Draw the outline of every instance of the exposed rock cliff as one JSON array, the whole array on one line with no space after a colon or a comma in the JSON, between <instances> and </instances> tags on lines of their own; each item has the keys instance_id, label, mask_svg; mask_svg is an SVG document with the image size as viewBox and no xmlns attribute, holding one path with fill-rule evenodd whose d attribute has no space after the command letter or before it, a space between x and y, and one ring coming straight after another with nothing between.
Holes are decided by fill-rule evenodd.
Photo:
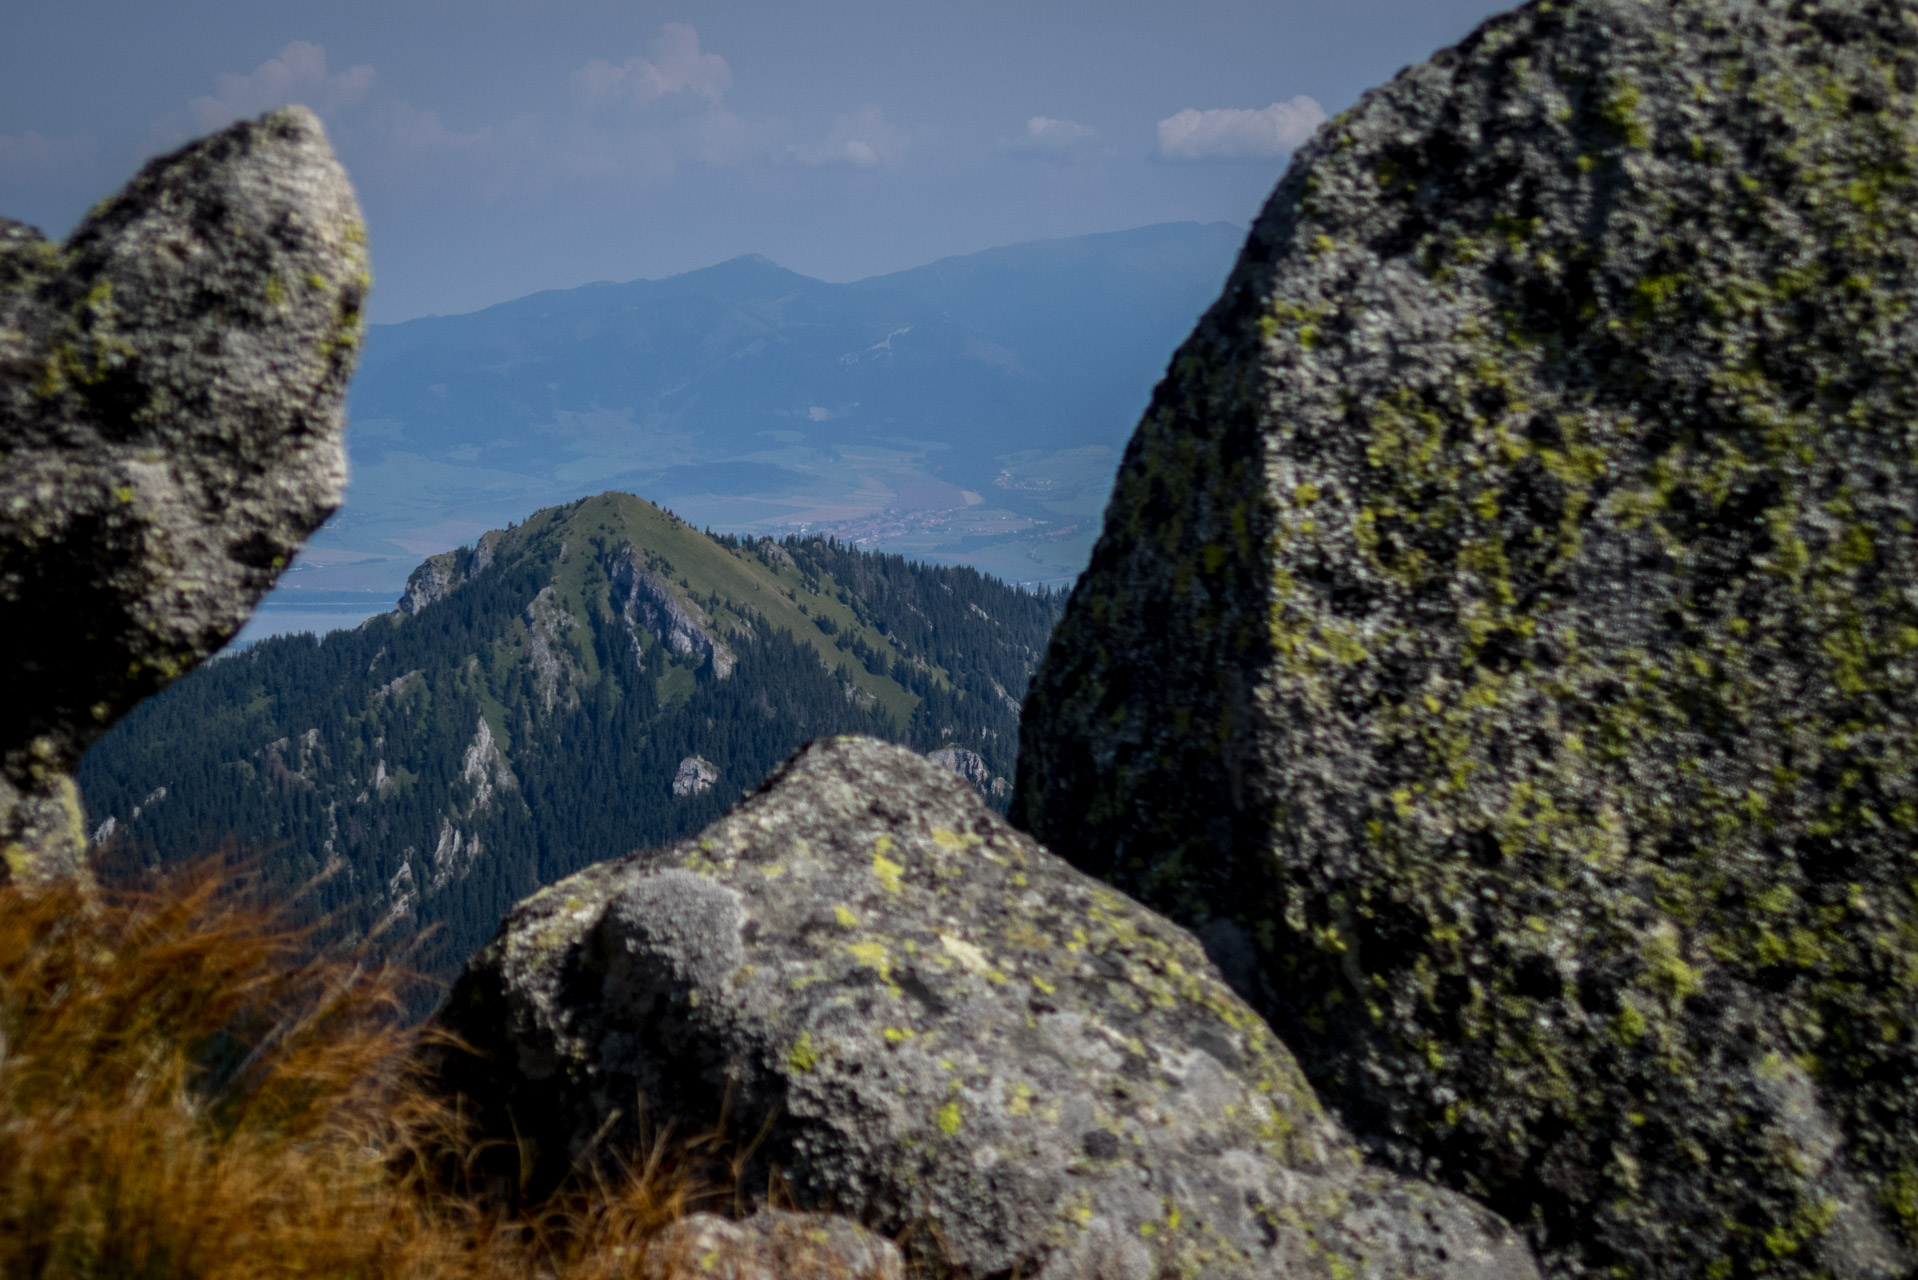
<instances>
[{"instance_id":1,"label":"exposed rock cliff","mask_svg":"<svg viewBox=\"0 0 1918 1280\"><path fill-rule=\"evenodd\" d=\"M737 660L729 646L715 634L711 622L697 604L672 591L662 574L642 563L629 546L616 557L608 574L614 601L630 633L645 629L675 654L683 656L698 653L706 656L716 678L724 679L732 673ZM634 638L635 654L640 650L637 633Z\"/></svg>"},{"instance_id":2,"label":"exposed rock cliff","mask_svg":"<svg viewBox=\"0 0 1918 1280\"><path fill-rule=\"evenodd\" d=\"M928 760L952 771L969 782L984 795L992 799L1004 799L1010 785L1005 778L994 775L984 760L975 752L963 748L941 747L926 754Z\"/></svg>"},{"instance_id":3,"label":"exposed rock cliff","mask_svg":"<svg viewBox=\"0 0 1918 1280\"><path fill-rule=\"evenodd\" d=\"M492 566L502 531L490 530L481 536L473 548L460 548L430 556L414 569L395 608L399 614L413 615L448 595L459 586L476 579Z\"/></svg>"},{"instance_id":4,"label":"exposed rock cliff","mask_svg":"<svg viewBox=\"0 0 1918 1280\"><path fill-rule=\"evenodd\" d=\"M1561 2L1525 6L1369 95L1301 152L1256 224L1224 295L1178 353L1128 451L1099 542L1026 704L1015 818L1071 860L1197 927L1371 1151L1473 1193L1530 1230L1556 1275L1892 1277L1910 1273L1918 1244L1918 908L1910 879L1918 810L1918 229L1918 9L1908 3Z\"/></svg>"},{"instance_id":5,"label":"exposed rock cliff","mask_svg":"<svg viewBox=\"0 0 1918 1280\"><path fill-rule=\"evenodd\" d=\"M687 756L680 761L669 789L675 797L682 798L703 794L719 781L720 773L716 765L700 756Z\"/></svg>"},{"instance_id":6,"label":"exposed rock cliff","mask_svg":"<svg viewBox=\"0 0 1918 1280\"><path fill-rule=\"evenodd\" d=\"M443 1055L441 1077L489 1132L520 1136L506 1173L535 1189L639 1136L641 1118L697 1131L729 1118L741 1134L756 1134L802 1204L829 1205L891 1232L917 1231L916 1246L975 1276L1166 1276L1531 1277L1526 1250L1501 1223L1463 1198L1364 1168L1269 1029L1221 982L1190 935L1071 868L1001 821L962 778L901 747L843 737L812 744L700 837L591 868L522 902L450 995L443 1024L482 1053Z\"/></svg>"},{"instance_id":7,"label":"exposed rock cliff","mask_svg":"<svg viewBox=\"0 0 1918 1280\"><path fill-rule=\"evenodd\" d=\"M341 399L357 353L368 273L359 208L314 116L299 107L246 122L152 162L61 245L0 219L0 609L8 623L0 680L0 877L76 868L84 845L71 773L84 749L131 706L218 649L237 631L306 535L337 507L344 482Z\"/></svg>"}]
</instances>

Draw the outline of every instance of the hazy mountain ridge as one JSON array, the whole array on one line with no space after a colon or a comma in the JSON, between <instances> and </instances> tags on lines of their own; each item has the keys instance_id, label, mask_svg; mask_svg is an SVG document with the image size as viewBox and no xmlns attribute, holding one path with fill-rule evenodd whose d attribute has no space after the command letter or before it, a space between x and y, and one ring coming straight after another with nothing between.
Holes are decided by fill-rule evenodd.
<instances>
[{"instance_id":1,"label":"hazy mountain ridge","mask_svg":"<svg viewBox=\"0 0 1918 1280\"><path fill-rule=\"evenodd\" d=\"M1066 583L1081 566L1125 437L1164 368L1165 355L1215 293L1241 235L1229 225L1173 224L997 249L850 284L824 283L749 256L671 278L546 291L472 313L373 327L351 395L352 479L345 508L309 545L268 611L342 591L363 610L395 590L418 557L464 542L527 512L611 487L646 493L704 526L758 532L820 531L935 562L971 562L1011 581Z\"/></svg>"},{"instance_id":2,"label":"hazy mountain ridge","mask_svg":"<svg viewBox=\"0 0 1918 1280\"><path fill-rule=\"evenodd\" d=\"M398 608L352 631L271 639L208 667L140 707L86 756L81 772L95 837L137 858L188 856L234 836L276 881L317 884L318 905L358 930L394 921L446 926L445 955L455 959L489 934L503 909L541 883L608 856L678 836L713 819L804 740L855 731L939 751L1002 808L1016 748L1018 703L1056 613L1057 598L1018 591L966 569L930 568L816 539L715 540L640 498L612 493L551 510L419 565Z\"/></svg>"},{"instance_id":3,"label":"hazy mountain ridge","mask_svg":"<svg viewBox=\"0 0 1918 1280\"><path fill-rule=\"evenodd\" d=\"M489 462L511 460L562 469L567 415L629 412L634 430L680 425L699 435L701 456L764 451L762 433L784 421L832 442L960 425L980 433L945 470L954 483L988 480L992 472L977 451L1030 447L1029 427L1043 420L1053 447L1118 443L1162 370L1165 353L1212 293L1241 236L1230 225L1172 225L1003 248L844 285L817 281L752 254L664 280L598 284L531 295L464 316L430 317L374 329L352 394L354 418L365 423L400 421L405 442L427 451L479 445ZM393 449L392 437L370 430L354 440L356 462L375 463ZM929 388L922 379L953 371L984 381ZM630 471L661 471L660 459L638 456L621 460ZM531 428L538 436L499 440L490 431ZM1132 366L1116 385L1106 374L1120 362Z\"/></svg>"}]
</instances>

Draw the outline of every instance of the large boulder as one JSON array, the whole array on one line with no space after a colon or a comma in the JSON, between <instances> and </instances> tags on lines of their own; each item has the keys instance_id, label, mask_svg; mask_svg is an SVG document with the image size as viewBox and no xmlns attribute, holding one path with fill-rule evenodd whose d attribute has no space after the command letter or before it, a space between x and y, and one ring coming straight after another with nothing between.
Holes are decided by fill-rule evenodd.
<instances>
[{"instance_id":1,"label":"large boulder","mask_svg":"<svg viewBox=\"0 0 1918 1280\"><path fill-rule=\"evenodd\" d=\"M1365 1168L1267 1027L1223 982L1185 931L1072 869L1002 821L963 778L900 747L846 737L806 747L752 796L692 840L593 867L522 902L450 994L440 1025L479 1052L439 1051L434 1070L482 1132L502 1136L499 1173L535 1197L577 1170L622 1158L647 1137L729 1130L760 1145L739 1186L750 1194L775 1170L800 1205L845 1212L967 1276L1062 1280L1280 1276L1511 1278L1536 1274L1517 1236L1465 1198Z\"/></svg>"},{"instance_id":2,"label":"large boulder","mask_svg":"<svg viewBox=\"0 0 1918 1280\"><path fill-rule=\"evenodd\" d=\"M339 505L345 478L342 399L357 353L368 276L363 227L353 193L314 115L292 106L154 159L122 192L101 204L64 245L0 218L0 609L7 621L0 695L0 879L75 869L85 846L71 772L84 749L135 703L190 669L234 636L305 537Z\"/></svg>"},{"instance_id":3,"label":"large boulder","mask_svg":"<svg viewBox=\"0 0 1918 1280\"><path fill-rule=\"evenodd\" d=\"M1397 1167L1470 1192L1531 1232L1548 1273L1570 1276L1908 1276L1918 1253L1918 308L1918 8L1909 3L1556 0L1511 12L1367 96L1302 149L1259 218L1221 297L1176 356L1126 454L1091 566L1076 588L1025 708L1013 818L1071 861L1195 928L1370 1152Z\"/></svg>"}]
</instances>

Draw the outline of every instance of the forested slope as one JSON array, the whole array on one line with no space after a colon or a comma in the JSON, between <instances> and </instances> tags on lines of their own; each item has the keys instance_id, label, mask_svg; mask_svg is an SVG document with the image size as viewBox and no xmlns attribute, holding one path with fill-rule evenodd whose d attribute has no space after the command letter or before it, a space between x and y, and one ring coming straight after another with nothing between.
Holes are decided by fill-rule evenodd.
<instances>
[{"instance_id":1,"label":"forested slope","mask_svg":"<svg viewBox=\"0 0 1918 1280\"><path fill-rule=\"evenodd\" d=\"M546 512L419 566L398 609L351 631L270 639L210 665L140 707L86 756L79 776L96 839L141 862L194 856L231 838L285 888L313 885L311 903L351 932L443 926L431 954L455 963L491 934L505 908L540 884L606 857L680 836L709 823L806 739L858 732L938 751L1002 808L1016 750L1018 702L1057 612L1058 597L1019 591L967 569L931 568L817 539L751 543L703 534L635 496L610 493Z\"/></svg>"}]
</instances>

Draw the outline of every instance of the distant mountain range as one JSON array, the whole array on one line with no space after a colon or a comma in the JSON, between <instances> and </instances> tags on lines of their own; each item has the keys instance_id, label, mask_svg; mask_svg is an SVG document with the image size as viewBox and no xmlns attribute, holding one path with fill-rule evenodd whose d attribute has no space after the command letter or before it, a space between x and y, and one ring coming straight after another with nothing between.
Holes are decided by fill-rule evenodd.
<instances>
[{"instance_id":1,"label":"distant mountain range","mask_svg":"<svg viewBox=\"0 0 1918 1280\"><path fill-rule=\"evenodd\" d=\"M84 757L79 776L92 827L108 858L171 859L210 851L233 838L279 887L315 885L312 903L347 931L442 929L438 958L458 962L491 935L505 909L537 887L594 862L679 837L713 820L805 740L850 731L907 743L964 776L1003 809L1018 746L1018 706L1064 597L1015 589L966 567L928 567L819 538L715 539L635 496L612 492L544 512L417 566L395 611L326 637L278 636L214 661L139 706Z\"/></svg>"},{"instance_id":2,"label":"distant mountain range","mask_svg":"<svg viewBox=\"0 0 1918 1280\"><path fill-rule=\"evenodd\" d=\"M1216 294L1243 236L1231 225L1186 223L1010 246L853 283L830 285L749 256L667 279L544 292L467 315L420 319L371 329L350 401L352 477L346 508L312 542L266 609L267 627L285 627L288 611L340 611L354 621L391 599L419 556L444 550L541 507L614 486L641 494L700 526L757 534L815 531L932 561L974 564L1012 582L1066 584L1085 563L1120 451L1176 345Z\"/></svg>"}]
</instances>

